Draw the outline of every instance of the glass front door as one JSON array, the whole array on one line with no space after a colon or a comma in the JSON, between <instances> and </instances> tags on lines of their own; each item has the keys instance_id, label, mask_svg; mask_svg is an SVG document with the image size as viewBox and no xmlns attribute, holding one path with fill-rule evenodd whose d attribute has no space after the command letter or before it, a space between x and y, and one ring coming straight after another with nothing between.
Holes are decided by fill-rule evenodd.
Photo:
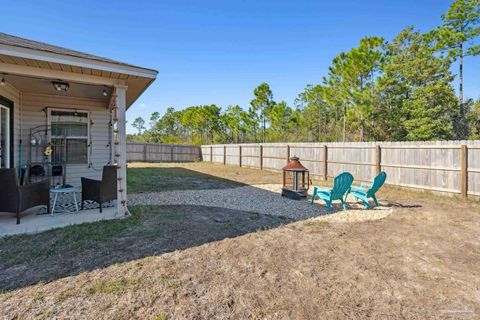
<instances>
[{"instance_id":1,"label":"glass front door","mask_svg":"<svg viewBox=\"0 0 480 320\"><path fill-rule=\"evenodd\" d=\"M10 113L9 115L10 110L6 107L0 104L0 168L6 168L10 167L10 127L9 129L10 121Z\"/></svg>"}]
</instances>

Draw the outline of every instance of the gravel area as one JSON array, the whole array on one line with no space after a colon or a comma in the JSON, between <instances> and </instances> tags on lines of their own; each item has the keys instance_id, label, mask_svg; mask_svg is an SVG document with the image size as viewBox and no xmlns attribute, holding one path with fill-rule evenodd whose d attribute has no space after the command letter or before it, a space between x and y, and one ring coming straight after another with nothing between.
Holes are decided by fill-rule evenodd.
<instances>
[{"instance_id":1,"label":"gravel area","mask_svg":"<svg viewBox=\"0 0 480 320\"><path fill-rule=\"evenodd\" d=\"M281 216L296 220L301 220L314 217L331 222L351 222L382 219L391 213L392 209L385 207L379 207L374 210L364 210L362 205L355 203L354 199L349 199L349 209L346 211L341 210L341 206L335 203L333 213L329 213L326 209L323 202L318 201L313 205L309 204L310 199L297 201L286 198L280 196L281 185L275 184L263 184L261 185L243 186L235 188L208 190L191 190L156 192L129 194L129 203L132 205L138 204L149 205L197 205L215 207L221 207L263 214Z\"/></svg>"}]
</instances>

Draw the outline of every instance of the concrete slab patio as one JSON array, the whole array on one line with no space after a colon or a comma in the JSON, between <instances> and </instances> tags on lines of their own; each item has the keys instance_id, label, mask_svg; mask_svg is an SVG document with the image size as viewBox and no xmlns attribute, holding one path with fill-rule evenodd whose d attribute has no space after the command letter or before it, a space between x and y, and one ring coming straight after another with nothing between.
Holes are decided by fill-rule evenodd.
<instances>
[{"instance_id":1,"label":"concrete slab patio","mask_svg":"<svg viewBox=\"0 0 480 320\"><path fill-rule=\"evenodd\" d=\"M21 223L17 225L14 214L10 213L0 213L0 237L19 234L30 233L35 233L52 229L64 227L70 225L120 218L125 217L118 214L116 207L106 207L101 214L98 209L81 210L78 212L65 212L55 213L53 216L49 214L38 214L39 210L38 208L34 208L25 212L22 216Z\"/></svg>"}]
</instances>

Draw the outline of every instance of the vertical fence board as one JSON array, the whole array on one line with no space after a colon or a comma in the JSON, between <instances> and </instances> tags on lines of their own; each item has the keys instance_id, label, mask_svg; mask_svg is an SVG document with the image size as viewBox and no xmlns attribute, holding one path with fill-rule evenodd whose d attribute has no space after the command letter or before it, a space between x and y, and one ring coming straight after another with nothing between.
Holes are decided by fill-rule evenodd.
<instances>
[{"instance_id":1,"label":"vertical fence board","mask_svg":"<svg viewBox=\"0 0 480 320\"><path fill-rule=\"evenodd\" d=\"M243 146L239 145L239 152L238 150L239 154L239 166L242 167L242 147Z\"/></svg>"},{"instance_id":2,"label":"vertical fence board","mask_svg":"<svg viewBox=\"0 0 480 320\"><path fill-rule=\"evenodd\" d=\"M202 155L208 154L207 158L211 157L208 151L198 146L190 145L177 145L159 144L137 143L127 143L127 161L130 162L137 161L142 162L190 162L202 160Z\"/></svg>"},{"instance_id":3,"label":"vertical fence board","mask_svg":"<svg viewBox=\"0 0 480 320\"><path fill-rule=\"evenodd\" d=\"M460 164L461 170L461 179L460 186L461 194L463 197L467 197L468 187L467 176L468 178L468 167L467 160L468 162L468 157L467 153L468 153L467 145L462 144L461 147L461 153L460 158L461 166Z\"/></svg>"}]
</instances>

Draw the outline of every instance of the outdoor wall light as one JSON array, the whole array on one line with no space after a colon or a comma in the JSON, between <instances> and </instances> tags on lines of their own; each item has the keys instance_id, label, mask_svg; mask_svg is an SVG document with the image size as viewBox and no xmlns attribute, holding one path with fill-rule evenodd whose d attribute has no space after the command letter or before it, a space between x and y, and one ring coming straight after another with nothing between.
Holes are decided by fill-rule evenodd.
<instances>
[{"instance_id":1,"label":"outdoor wall light","mask_svg":"<svg viewBox=\"0 0 480 320\"><path fill-rule=\"evenodd\" d=\"M66 92L69 88L69 84L65 82L57 81L52 81L52 85L53 85L56 91L62 91Z\"/></svg>"},{"instance_id":2,"label":"outdoor wall light","mask_svg":"<svg viewBox=\"0 0 480 320\"><path fill-rule=\"evenodd\" d=\"M4 76L3 76L0 82L0 84L1 86L5 86L5 80Z\"/></svg>"},{"instance_id":3,"label":"outdoor wall light","mask_svg":"<svg viewBox=\"0 0 480 320\"><path fill-rule=\"evenodd\" d=\"M102 94L102 95L106 97L107 96L107 92L104 88Z\"/></svg>"}]
</instances>

